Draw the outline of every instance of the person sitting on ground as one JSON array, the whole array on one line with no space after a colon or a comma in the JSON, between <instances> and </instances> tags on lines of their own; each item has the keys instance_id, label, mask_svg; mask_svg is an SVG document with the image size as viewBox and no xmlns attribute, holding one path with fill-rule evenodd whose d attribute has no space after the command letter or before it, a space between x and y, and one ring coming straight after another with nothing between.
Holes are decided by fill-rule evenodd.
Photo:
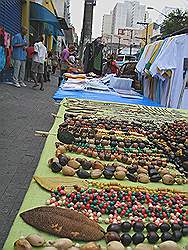
<instances>
[{"instance_id":1,"label":"person sitting on ground","mask_svg":"<svg viewBox=\"0 0 188 250\"><path fill-rule=\"evenodd\" d=\"M37 41L34 45L34 53L33 57L32 68L31 70L33 74L33 79L35 83L36 84L32 87L34 88L38 86L38 80L41 84L40 90L42 91L44 90L44 86L43 82L44 82L43 76L44 72L44 64L45 60L47 57L47 50L43 43L44 41L44 40L43 36L41 36L38 43Z\"/></svg>"}]
</instances>

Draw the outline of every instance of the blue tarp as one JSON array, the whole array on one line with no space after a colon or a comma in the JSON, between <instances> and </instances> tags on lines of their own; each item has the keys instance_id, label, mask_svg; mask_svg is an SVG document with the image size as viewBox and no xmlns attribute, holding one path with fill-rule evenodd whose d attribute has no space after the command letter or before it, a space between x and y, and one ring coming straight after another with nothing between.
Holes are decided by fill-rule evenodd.
<instances>
[{"instance_id":1,"label":"blue tarp","mask_svg":"<svg viewBox=\"0 0 188 250\"><path fill-rule=\"evenodd\" d=\"M135 104L149 106L155 106L160 107L160 105L145 97L142 98L144 99L137 99L125 98L108 94L98 93L94 92L76 91L67 91L69 90L63 91L60 87L53 97L54 100L58 102L62 101L65 98L76 98L90 100L94 100L110 102L116 102L130 104Z\"/></svg>"}]
</instances>

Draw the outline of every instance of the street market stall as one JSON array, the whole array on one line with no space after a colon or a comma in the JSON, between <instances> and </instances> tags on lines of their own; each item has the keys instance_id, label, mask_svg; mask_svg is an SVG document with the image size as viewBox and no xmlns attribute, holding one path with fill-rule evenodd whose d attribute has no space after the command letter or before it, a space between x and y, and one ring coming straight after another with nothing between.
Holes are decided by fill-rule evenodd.
<instances>
[{"instance_id":1,"label":"street market stall","mask_svg":"<svg viewBox=\"0 0 188 250\"><path fill-rule=\"evenodd\" d=\"M53 97L54 100L58 102L62 101L65 98L77 98L89 100L96 100L109 102L109 101L122 103L133 104L137 104L151 106L160 106L158 103L154 102L148 98L141 95L132 89L131 90L131 85L132 79L118 78L111 75L103 78L87 77L86 75L82 75L68 74L69 78L67 80L63 80L61 85Z\"/></svg>"},{"instance_id":2,"label":"street market stall","mask_svg":"<svg viewBox=\"0 0 188 250\"><path fill-rule=\"evenodd\" d=\"M145 96L160 104L160 105L164 107L175 108L188 109L188 93L187 89L188 85L188 76L187 65L188 51L187 46L188 42L188 38L187 34L184 34L166 38L163 40L157 41L146 46L142 55L136 67L142 81L144 89L144 96Z\"/></svg>"},{"instance_id":3,"label":"street market stall","mask_svg":"<svg viewBox=\"0 0 188 250\"><path fill-rule=\"evenodd\" d=\"M188 113L182 110L166 109L158 107L153 107L106 102L101 102L77 99L65 99L60 104L60 108L52 128L48 134L47 140L38 166L25 198L13 225L8 238L3 249L8 250L12 249L15 241L17 248L24 241L24 237L28 236L26 241L35 246L42 246L47 245L51 247L57 246L59 238L68 238L73 241L66 241L69 247L76 243L84 246L76 245L72 249L101 249L97 244L101 244L104 248L108 244L107 249L121 249L131 246L133 250L135 245L152 243L160 246L160 250L170 246L178 249L176 242L180 246L186 246L188 242L187 193L188 189L187 178L188 173L187 168L188 149L187 138L187 126ZM153 249L151 245L144 245L142 249ZM33 234L39 234L41 238L33 238ZM58 247L53 249L70 249ZM97 243L88 243L86 242L97 241Z\"/></svg>"}]
</instances>

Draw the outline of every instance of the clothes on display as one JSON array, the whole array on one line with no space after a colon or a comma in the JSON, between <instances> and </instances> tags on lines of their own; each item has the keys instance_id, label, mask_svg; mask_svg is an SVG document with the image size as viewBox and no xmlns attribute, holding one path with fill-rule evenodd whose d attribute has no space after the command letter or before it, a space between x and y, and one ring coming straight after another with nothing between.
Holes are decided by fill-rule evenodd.
<instances>
[{"instance_id":1,"label":"clothes on display","mask_svg":"<svg viewBox=\"0 0 188 250\"><path fill-rule=\"evenodd\" d=\"M4 68L6 63L6 59L4 47L0 46L0 73Z\"/></svg>"},{"instance_id":2,"label":"clothes on display","mask_svg":"<svg viewBox=\"0 0 188 250\"><path fill-rule=\"evenodd\" d=\"M184 81L185 73L184 62L187 57L188 59L188 36L185 34L167 38L163 41L157 41L153 43L146 46L144 51L136 67L137 70L140 74L144 88L144 96L148 97L162 105L162 106L174 108L187 108L183 105L182 107L180 99L181 95L184 95Z\"/></svg>"},{"instance_id":3,"label":"clothes on display","mask_svg":"<svg viewBox=\"0 0 188 250\"><path fill-rule=\"evenodd\" d=\"M103 50L103 46L99 40L97 39L91 43L88 43L86 46L84 53L84 72L87 73L92 72L98 75L101 75L102 73L102 68Z\"/></svg>"},{"instance_id":4,"label":"clothes on display","mask_svg":"<svg viewBox=\"0 0 188 250\"><path fill-rule=\"evenodd\" d=\"M9 78L11 74L6 74L7 69L9 69L11 65L11 56L12 52L11 43L11 35L5 31L4 27L0 27L0 82L6 82L10 80L6 78Z\"/></svg>"}]
</instances>

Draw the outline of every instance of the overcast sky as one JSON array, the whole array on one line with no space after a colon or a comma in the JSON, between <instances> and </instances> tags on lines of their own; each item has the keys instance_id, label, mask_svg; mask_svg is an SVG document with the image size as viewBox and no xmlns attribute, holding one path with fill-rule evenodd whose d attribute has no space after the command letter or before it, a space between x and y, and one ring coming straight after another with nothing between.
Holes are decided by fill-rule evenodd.
<instances>
[{"instance_id":1,"label":"overcast sky","mask_svg":"<svg viewBox=\"0 0 188 250\"><path fill-rule=\"evenodd\" d=\"M102 25L102 18L104 14L108 14L113 8L117 2L125 2L122 0L97 0L97 5L94 9L94 13L93 32L93 37L96 37L101 35ZM71 20L73 25L74 25L79 36L81 31L83 20L84 4L84 0L71 0ZM165 6L174 7L184 8L188 8L188 0L140 0L140 3L157 8L158 10L162 10ZM159 16L154 11L150 11L150 17L154 19L154 20Z\"/></svg>"}]
</instances>

